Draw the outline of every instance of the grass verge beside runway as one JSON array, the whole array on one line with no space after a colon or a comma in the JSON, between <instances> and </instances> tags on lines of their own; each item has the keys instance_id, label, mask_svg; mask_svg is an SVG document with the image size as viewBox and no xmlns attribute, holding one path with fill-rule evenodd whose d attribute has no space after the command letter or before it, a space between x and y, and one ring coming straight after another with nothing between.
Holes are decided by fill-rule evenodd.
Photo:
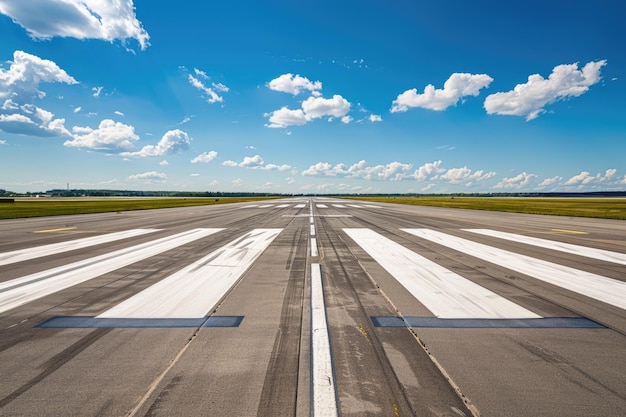
<instances>
[{"instance_id":1,"label":"grass verge beside runway","mask_svg":"<svg viewBox=\"0 0 626 417\"><path fill-rule=\"evenodd\" d=\"M244 198L226 197L218 198L79 198L75 199L63 198L17 199L12 203L6 203L0 204L0 219L7 219L48 216L82 214L126 211L195 206L246 202L272 199L277 197L249 197Z\"/></svg>"},{"instance_id":2,"label":"grass verge beside runway","mask_svg":"<svg viewBox=\"0 0 626 417\"><path fill-rule=\"evenodd\" d=\"M548 197L544 198L511 198L489 197L445 197L423 196L405 196L357 197L351 196L346 198L356 199L364 201L441 207L522 213L566 216L577 217L587 217L626 220L626 198L579 198L575 197L567 198Z\"/></svg>"}]
</instances>

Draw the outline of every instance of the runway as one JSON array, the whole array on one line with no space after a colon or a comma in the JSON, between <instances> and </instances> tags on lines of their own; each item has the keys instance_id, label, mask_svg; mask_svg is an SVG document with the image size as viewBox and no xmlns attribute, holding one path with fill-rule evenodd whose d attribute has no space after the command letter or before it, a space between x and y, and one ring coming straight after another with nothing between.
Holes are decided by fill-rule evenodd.
<instances>
[{"instance_id":1,"label":"runway","mask_svg":"<svg viewBox=\"0 0 626 417\"><path fill-rule=\"evenodd\" d=\"M626 222L383 204L317 197L211 206L0 221L0 375L0 415L5 416L483 416L621 416L626 403Z\"/></svg>"}]
</instances>

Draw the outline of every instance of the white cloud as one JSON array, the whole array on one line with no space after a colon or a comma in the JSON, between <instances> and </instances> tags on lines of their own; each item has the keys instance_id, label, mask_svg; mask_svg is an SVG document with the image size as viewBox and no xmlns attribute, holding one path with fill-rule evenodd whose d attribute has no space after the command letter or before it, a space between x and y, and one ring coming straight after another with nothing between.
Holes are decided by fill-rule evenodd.
<instances>
[{"instance_id":1,"label":"white cloud","mask_svg":"<svg viewBox=\"0 0 626 417\"><path fill-rule=\"evenodd\" d=\"M380 115L370 114L369 118L368 116L369 121L374 123L375 122L382 122L382 116Z\"/></svg>"},{"instance_id":2,"label":"white cloud","mask_svg":"<svg viewBox=\"0 0 626 417\"><path fill-rule=\"evenodd\" d=\"M256 155L251 157L245 157L240 163L230 160L225 161L221 164L225 166L236 167L240 167L250 169L271 171L270 170L286 171L292 169L291 165L282 164L284 165L270 164L266 164L262 157L260 155Z\"/></svg>"},{"instance_id":3,"label":"white cloud","mask_svg":"<svg viewBox=\"0 0 626 417\"><path fill-rule=\"evenodd\" d=\"M351 123L353 120L354 119L350 116L345 116L341 118L342 123L347 124Z\"/></svg>"},{"instance_id":4,"label":"white cloud","mask_svg":"<svg viewBox=\"0 0 626 417\"><path fill-rule=\"evenodd\" d=\"M527 121L537 118L540 114L545 112L544 107L557 101L579 96L588 91L590 86L597 83L600 79L600 70L606 63L606 59L594 62L589 62L579 71L577 63L557 65L547 79L538 74L530 75L526 84L517 84L512 91L495 93L486 97L484 107L488 114L493 114L525 116Z\"/></svg>"},{"instance_id":5,"label":"white cloud","mask_svg":"<svg viewBox=\"0 0 626 417\"><path fill-rule=\"evenodd\" d=\"M411 165L398 162L392 162L388 164L382 165L369 166L364 159L348 167L342 163L332 165L326 162L318 162L302 172L302 176L337 177L341 177L354 179L373 180L386 180L397 181L405 179L409 170L411 169Z\"/></svg>"},{"instance_id":6,"label":"white cloud","mask_svg":"<svg viewBox=\"0 0 626 417\"><path fill-rule=\"evenodd\" d=\"M319 81L312 82L308 79L299 75L295 75L288 73L280 76L272 80L268 83L268 86L271 90L289 93L293 95L297 95L303 91L309 91L314 92L322 89L322 83Z\"/></svg>"},{"instance_id":7,"label":"white cloud","mask_svg":"<svg viewBox=\"0 0 626 417\"><path fill-rule=\"evenodd\" d=\"M413 173L412 177L419 181L425 181L437 176L440 172L445 172L445 170L441 168L442 162L443 161L439 160L434 162L425 164L421 166Z\"/></svg>"},{"instance_id":8,"label":"white cloud","mask_svg":"<svg viewBox=\"0 0 626 417\"><path fill-rule=\"evenodd\" d=\"M132 175L126 178L130 181L135 181L149 183L161 183L166 182L167 178L166 174L153 171L139 174Z\"/></svg>"},{"instance_id":9,"label":"white cloud","mask_svg":"<svg viewBox=\"0 0 626 417\"><path fill-rule=\"evenodd\" d=\"M193 173L189 176L194 177L198 177L201 175L197 173Z\"/></svg>"},{"instance_id":10,"label":"white cloud","mask_svg":"<svg viewBox=\"0 0 626 417\"><path fill-rule=\"evenodd\" d=\"M616 169L607 169L603 175L599 173L593 176L587 171L583 171L580 173L572 177L564 183L566 185L577 185L581 187L586 185L603 183L609 180L614 177L617 171Z\"/></svg>"},{"instance_id":11,"label":"white cloud","mask_svg":"<svg viewBox=\"0 0 626 417\"><path fill-rule=\"evenodd\" d=\"M55 63L18 50L13 53L13 59L8 70L0 68L0 100L4 100L0 117L0 129L10 133L47 137L52 136L71 136L70 132L64 127L65 119L54 119L54 114L33 104L35 100L44 98L46 94L39 89L41 83L54 83L75 84L79 83Z\"/></svg>"},{"instance_id":12,"label":"white cloud","mask_svg":"<svg viewBox=\"0 0 626 417\"><path fill-rule=\"evenodd\" d=\"M159 165L162 166L168 166L169 164L167 160L164 160L160 162Z\"/></svg>"},{"instance_id":13,"label":"white cloud","mask_svg":"<svg viewBox=\"0 0 626 417\"><path fill-rule=\"evenodd\" d=\"M537 178L537 175L523 172L518 175L514 177L505 178L493 187L495 189L521 189L528 186L533 181Z\"/></svg>"},{"instance_id":14,"label":"white cloud","mask_svg":"<svg viewBox=\"0 0 626 417\"><path fill-rule=\"evenodd\" d=\"M619 184L623 184L622 185L626 184L626 173L621 181L619 181Z\"/></svg>"},{"instance_id":15,"label":"white cloud","mask_svg":"<svg viewBox=\"0 0 626 417\"><path fill-rule=\"evenodd\" d=\"M453 73L445 83L443 89L437 89L431 84L426 86L423 94L418 94L415 88L406 91L400 94L392 104L391 112L405 112L410 108L419 107L433 110L442 111L453 105L456 105L461 98L467 96L478 96L480 89L488 87L493 80L490 76L483 74Z\"/></svg>"},{"instance_id":16,"label":"white cloud","mask_svg":"<svg viewBox=\"0 0 626 417\"><path fill-rule=\"evenodd\" d=\"M196 68L194 68L194 72L197 76L206 80L210 79L206 72L203 71Z\"/></svg>"},{"instance_id":17,"label":"white cloud","mask_svg":"<svg viewBox=\"0 0 626 417\"><path fill-rule=\"evenodd\" d=\"M81 111L82 109L82 107L78 106L80 107L76 107L73 111L75 113L77 113Z\"/></svg>"},{"instance_id":18,"label":"white cloud","mask_svg":"<svg viewBox=\"0 0 626 417\"><path fill-rule=\"evenodd\" d=\"M558 183L563 180L563 177L559 176L554 176L556 177L548 178L544 179L538 186L538 188L544 188Z\"/></svg>"},{"instance_id":19,"label":"white cloud","mask_svg":"<svg viewBox=\"0 0 626 417\"><path fill-rule=\"evenodd\" d=\"M150 145L144 146L141 150L133 152L123 152L119 155L126 157L147 157L162 156L179 153L188 149L191 143L191 139L186 132L178 129L172 130L165 133L157 145Z\"/></svg>"},{"instance_id":20,"label":"white cloud","mask_svg":"<svg viewBox=\"0 0 626 417\"><path fill-rule=\"evenodd\" d=\"M8 145L7 141L5 140L0 140L0 145Z\"/></svg>"},{"instance_id":21,"label":"white cloud","mask_svg":"<svg viewBox=\"0 0 626 417\"><path fill-rule=\"evenodd\" d=\"M7 15L17 24L23 27L33 39L49 39L53 37L71 37L79 39L99 39L111 42L115 40L120 40L125 44L128 39L135 39L144 51L149 45L149 35L136 18L134 5L132 0L30 0L26 1L0 0L0 13Z\"/></svg>"},{"instance_id":22,"label":"white cloud","mask_svg":"<svg viewBox=\"0 0 626 417\"><path fill-rule=\"evenodd\" d=\"M96 151L114 153L131 150L134 146L134 142L140 139L135 133L133 126L128 125L108 119L101 121L99 126L96 130L89 127L80 127L76 126L72 128L73 135L73 139L65 142L64 146Z\"/></svg>"},{"instance_id":23,"label":"white cloud","mask_svg":"<svg viewBox=\"0 0 626 417\"><path fill-rule=\"evenodd\" d=\"M349 102L340 95L335 95L330 99L326 99L322 97L316 97L312 96L303 101L302 105L302 109L292 110L286 107L280 109L265 115L271 122L265 126L272 128L282 128L294 125L303 125L312 120L324 117L344 118L349 111L351 106ZM341 119L345 123L351 120Z\"/></svg>"},{"instance_id":24,"label":"white cloud","mask_svg":"<svg viewBox=\"0 0 626 417\"><path fill-rule=\"evenodd\" d=\"M97 87L93 87L92 90L94 93L93 92L93 97L98 98L100 95L103 89L102 85Z\"/></svg>"},{"instance_id":25,"label":"white cloud","mask_svg":"<svg viewBox=\"0 0 626 417\"><path fill-rule=\"evenodd\" d=\"M125 116L124 113L123 113L120 111L116 111L113 113L119 116L123 116L121 117Z\"/></svg>"},{"instance_id":26,"label":"white cloud","mask_svg":"<svg viewBox=\"0 0 626 417\"><path fill-rule=\"evenodd\" d=\"M217 94L211 87L207 87L202 81L190 74L188 74L188 80L191 85L199 90L203 92L208 96L207 101L212 104L218 102L223 102L223 97ZM227 87L221 84L225 89L225 91L229 91Z\"/></svg>"},{"instance_id":27,"label":"white cloud","mask_svg":"<svg viewBox=\"0 0 626 417\"><path fill-rule=\"evenodd\" d=\"M197 156L193 159L192 158L191 163L208 163L212 161L217 156L217 152L213 151L209 151L201 154Z\"/></svg>"}]
</instances>

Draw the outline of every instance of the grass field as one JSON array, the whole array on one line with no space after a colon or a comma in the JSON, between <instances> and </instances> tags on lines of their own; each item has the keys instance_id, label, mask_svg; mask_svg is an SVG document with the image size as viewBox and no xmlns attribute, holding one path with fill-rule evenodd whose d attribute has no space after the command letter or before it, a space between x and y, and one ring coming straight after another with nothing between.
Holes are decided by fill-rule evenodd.
<instances>
[{"instance_id":1,"label":"grass field","mask_svg":"<svg viewBox=\"0 0 626 417\"><path fill-rule=\"evenodd\" d=\"M270 199L276 197L259 197L241 198L221 197L219 198L82 198L72 199L68 198L62 199L45 198L35 199L16 199L14 203L0 203L0 219L6 219L77 214L112 212L180 207L221 204L254 201Z\"/></svg>"},{"instance_id":2,"label":"grass field","mask_svg":"<svg viewBox=\"0 0 626 417\"><path fill-rule=\"evenodd\" d=\"M364 197L348 196L344 197L365 201L469 209L578 217L589 217L626 220L626 198L510 198L488 197L434 197L430 196ZM220 204L255 201L271 199L277 197L259 197L241 198L222 197L218 198L98 198L56 199L47 198L33 199L16 199L14 203L0 203L0 219L111 212Z\"/></svg>"},{"instance_id":3,"label":"grass field","mask_svg":"<svg viewBox=\"0 0 626 417\"><path fill-rule=\"evenodd\" d=\"M536 214L553 215L577 217L587 217L626 220L626 198L510 198L488 197L445 197L417 196L413 197L403 196L393 197L347 197L365 201L453 208Z\"/></svg>"}]
</instances>

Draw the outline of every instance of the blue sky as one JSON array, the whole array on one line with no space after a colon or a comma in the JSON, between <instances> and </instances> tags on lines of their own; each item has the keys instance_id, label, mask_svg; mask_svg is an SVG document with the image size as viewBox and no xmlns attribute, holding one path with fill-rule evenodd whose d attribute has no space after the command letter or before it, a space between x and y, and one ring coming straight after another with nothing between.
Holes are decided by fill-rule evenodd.
<instances>
[{"instance_id":1,"label":"blue sky","mask_svg":"<svg viewBox=\"0 0 626 417\"><path fill-rule=\"evenodd\" d=\"M234 191L301 193L406 193L574 191L626 190L626 96L625 7L621 0L586 2L556 1L452 1L440 2L343 0L330 2L245 1L77 0L0 0L0 188L20 192L64 188L93 188L148 190Z\"/></svg>"}]
</instances>

